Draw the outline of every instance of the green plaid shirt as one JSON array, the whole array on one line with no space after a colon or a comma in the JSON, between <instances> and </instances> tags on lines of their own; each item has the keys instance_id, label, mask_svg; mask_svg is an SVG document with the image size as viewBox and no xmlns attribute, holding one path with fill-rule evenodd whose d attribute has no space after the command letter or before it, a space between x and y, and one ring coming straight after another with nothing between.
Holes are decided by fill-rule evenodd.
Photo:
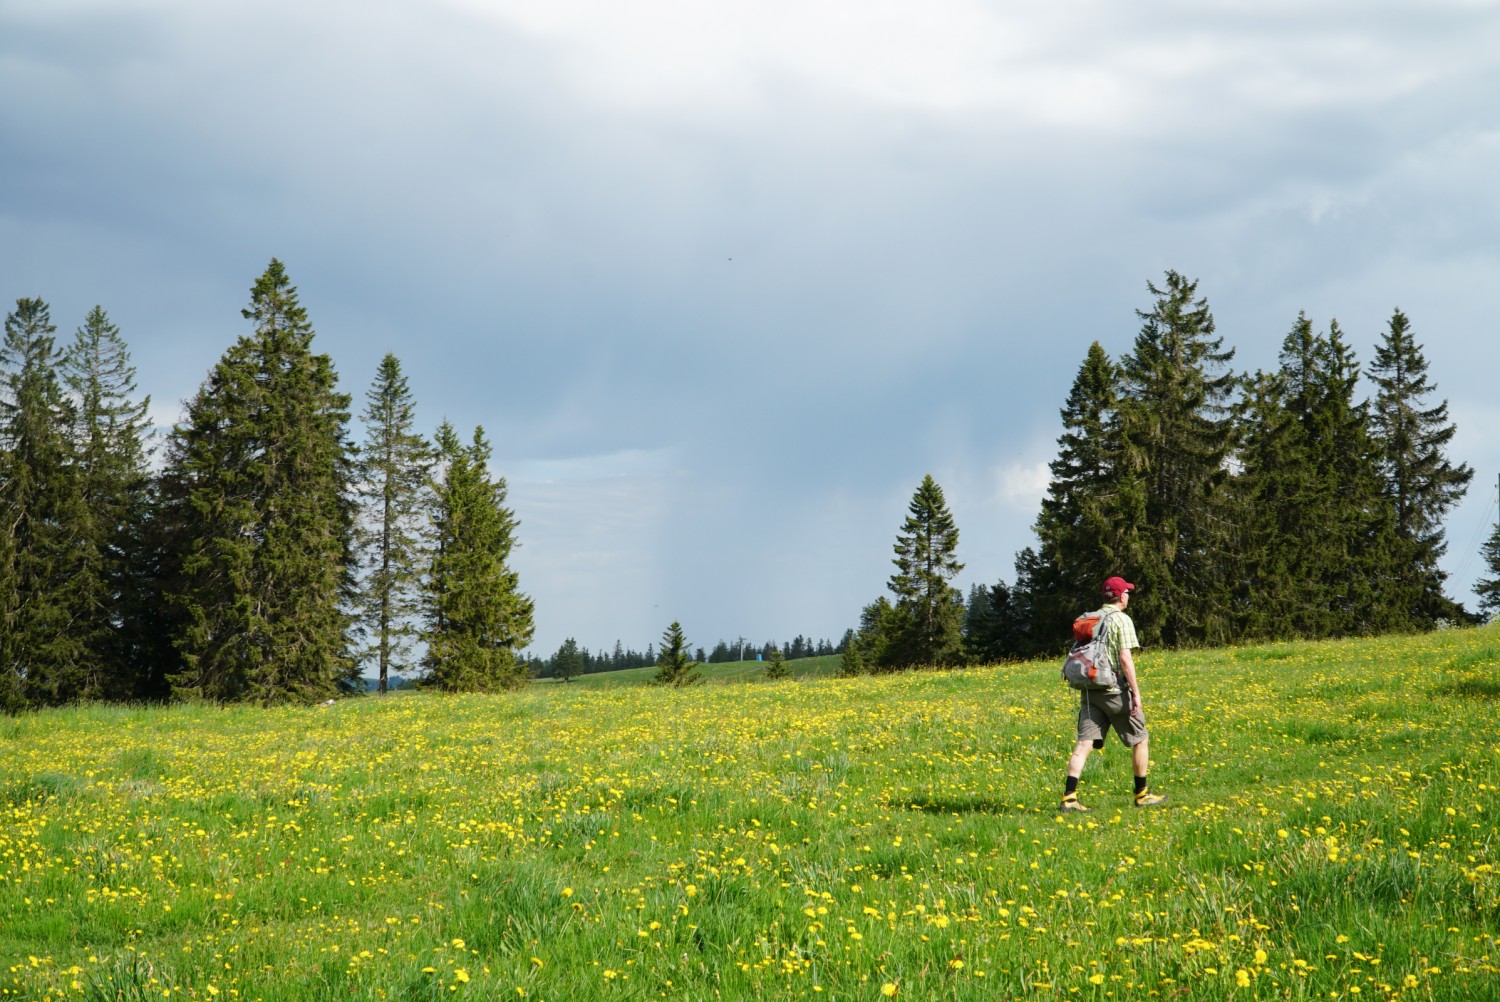
<instances>
[{"instance_id":1,"label":"green plaid shirt","mask_svg":"<svg viewBox=\"0 0 1500 1002\"><path fill-rule=\"evenodd\" d=\"M1121 679L1120 652L1124 650L1133 650L1140 646L1134 624L1128 614L1111 605L1107 605L1089 615L1100 615L1102 628L1106 630L1105 639L1106 655L1110 666ZM1106 691L1113 694L1129 690L1124 687L1118 686Z\"/></svg>"}]
</instances>

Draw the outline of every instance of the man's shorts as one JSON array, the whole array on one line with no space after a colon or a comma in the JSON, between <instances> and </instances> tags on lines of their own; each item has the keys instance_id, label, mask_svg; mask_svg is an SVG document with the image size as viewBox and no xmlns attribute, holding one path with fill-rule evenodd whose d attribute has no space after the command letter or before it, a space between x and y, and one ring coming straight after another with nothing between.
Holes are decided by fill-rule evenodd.
<instances>
[{"instance_id":1,"label":"man's shorts","mask_svg":"<svg viewBox=\"0 0 1500 1002\"><path fill-rule=\"evenodd\" d=\"M1078 741L1093 741L1096 747L1102 747L1103 741L1112 726L1122 742L1126 747L1133 747L1147 738L1148 734L1143 718L1132 716L1130 712L1130 698L1127 692L1113 693L1084 691L1081 700L1077 733Z\"/></svg>"}]
</instances>

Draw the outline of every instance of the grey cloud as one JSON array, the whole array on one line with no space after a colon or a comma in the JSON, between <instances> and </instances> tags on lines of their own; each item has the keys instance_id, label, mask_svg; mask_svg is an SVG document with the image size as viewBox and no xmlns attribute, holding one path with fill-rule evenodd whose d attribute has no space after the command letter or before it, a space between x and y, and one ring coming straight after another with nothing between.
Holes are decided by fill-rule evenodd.
<instances>
[{"instance_id":1,"label":"grey cloud","mask_svg":"<svg viewBox=\"0 0 1500 1002\"><path fill-rule=\"evenodd\" d=\"M1099 3L1029 14L1016 31L1036 44L994 71L995 89L948 108L896 102L772 59L755 62L732 80L733 101L688 92L665 104L604 101L561 40L444 6L274 3L95 10L0 4L0 295L44 295L65 329L100 301L131 337L145 387L162 400L187 396L237 332L248 285L273 254L285 260L356 402L384 350L400 354L428 423L485 424L523 520L521 563L543 610L539 650L571 634L588 645L652 640L671 606L700 640L744 630L838 633L882 586L903 504L925 471L951 483L973 581L1007 576L1032 516L994 499L992 471L1048 459L1059 407L1090 340L1127 351L1149 280L1171 266L1200 277L1241 368L1269 365L1297 309L1340 318L1364 354L1399 301L1424 333L1442 392L1466 403L1489 392L1465 361L1488 334L1494 290L1496 15L1483 8ZM514 473L626 450L672 456L670 467L566 489ZM1117 116L1055 96L1063 86L1099 96ZM629 581L630 607L609 607L610 581ZM1500 464L1477 437L1471 462Z\"/></svg>"}]
</instances>

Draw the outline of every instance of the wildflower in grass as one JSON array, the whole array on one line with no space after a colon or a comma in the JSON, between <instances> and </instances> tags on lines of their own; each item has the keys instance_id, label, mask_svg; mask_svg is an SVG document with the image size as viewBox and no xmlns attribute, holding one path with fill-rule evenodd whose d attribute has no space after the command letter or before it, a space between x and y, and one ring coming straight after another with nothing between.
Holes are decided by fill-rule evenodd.
<instances>
[{"instance_id":1,"label":"wildflower in grass","mask_svg":"<svg viewBox=\"0 0 1500 1002\"><path fill-rule=\"evenodd\" d=\"M881 988L881 993L883 997L891 998L897 995L899 990L898 985L892 982L885 982Z\"/></svg>"}]
</instances>

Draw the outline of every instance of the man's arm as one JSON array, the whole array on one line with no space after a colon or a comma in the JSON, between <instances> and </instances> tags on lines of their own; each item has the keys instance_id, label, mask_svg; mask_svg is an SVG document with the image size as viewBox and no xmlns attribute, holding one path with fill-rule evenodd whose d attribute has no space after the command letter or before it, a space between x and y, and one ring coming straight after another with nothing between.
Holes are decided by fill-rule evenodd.
<instances>
[{"instance_id":1,"label":"man's arm","mask_svg":"<svg viewBox=\"0 0 1500 1002\"><path fill-rule=\"evenodd\" d=\"M1122 648L1119 655L1120 665L1131 695L1131 715L1144 718L1141 698L1131 648Z\"/></svg>"}]
</instances>

